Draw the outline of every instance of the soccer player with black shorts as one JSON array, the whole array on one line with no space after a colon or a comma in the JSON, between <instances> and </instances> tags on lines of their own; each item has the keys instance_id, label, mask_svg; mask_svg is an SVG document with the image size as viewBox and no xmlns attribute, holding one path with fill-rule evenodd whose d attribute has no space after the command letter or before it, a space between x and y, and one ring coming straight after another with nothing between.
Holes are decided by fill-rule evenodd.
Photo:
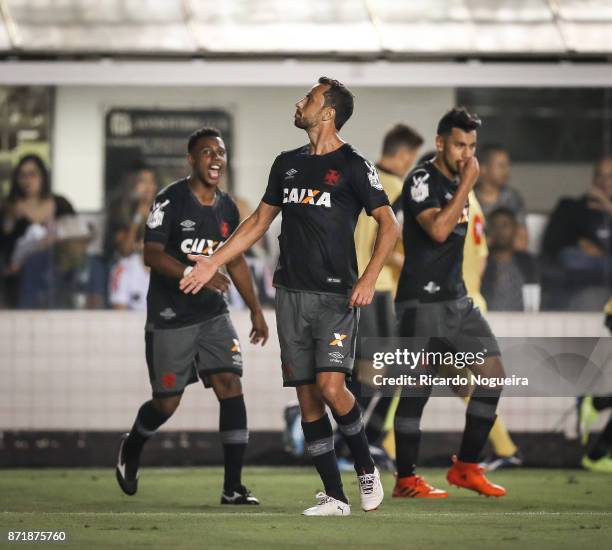
<instances>
[{"instance_id":1,"label":"soccer player with black shorts","mask_svg":"<svg viewBox=\"0 0 612 550\"><path fill-rule=\"evenodd\" d=\"M371 303L377 277L399 237L399 227L373 166L350 145L340 139L337 133L353 112L353 95L338 81L322 76L316 85L296 105L294 124L307 132L310 143L297 149L280 154L273 163L266 191L256 211L244 221L223 247L209 258L194 258L198 265L181 282L181 288L188 293L198 291L219 267L249 247L263 235L275 217L282 211L279 264L275 273L277 329L280 343L283 380L285 386L295 386L300 404L306 447L323 481L325 491L318 494L318 504L304 511L305 515L327 516L351 514L342 484L333 443L333 429L324 407L329 406L355 460L362 508L367 511L376 509L383 500L383 492L380 477L371 457L359 406L345 384L345 378L351 375L359 307ZM371 260L362 276L357 280L357 265L353 234L358 216L363 208L380 224Z\"/></svg>"},{"instance_id":2,"label":"soccer player with black shorts","mask_svg":"<svg viewBox=\"0 0 612 550\"><path fill-rule=\"evenodd\" d=\"M396 297L396 311L399 335L403 337L425 337L429 339L429 351L442 352L485 353L484 363L469 367L473 374L485 377L504 377L499 348L487 322L467 294L462 273L463 252L468 222L468 196L478 177L479 168L475 153L477 129L481 126L480 120L462 108L456 108L445 114L438 124L435 159L419 164L409 175L402 191L402 205L404 217L403 234L405 261L400 277ZM449 483L489 496L504 496L505 489L488 481L478 463L479 457L495 419L501 388L495 386L475 385L466 413L466 422L459 454L452 458L453 463L447 475ZM415 472L420 440L420 420L431 391L430 385L417 388L404 387L394 420L396 446L397 478L393 496L444 498L449 493L432 487Z\"/></svg>"},{"instance_id":3,"label":"soccer player with black shorts","mask_svg":"<svg viewBox=\"0 0 612 550\"><path fill-rule=\"evenodd\" d=\"M247 418L241 383L242 359L239 340L229 316L223 293L228 287L229 279L218 271L197 295L185 295L179 288L179 280L193 269L188 255L210 255L222 245L239 224L239 213L236 205L230 196L217 188L226 166L226 149L219 130L203 127L189 138L187 158L192 168L191 175L168 186L157 195L146 224L144 259L151 272L147 301L147 317L145 335L146 357L153 398L141 406L131 431L121 438L116 474L119 485L126 494L133 495L137 492L139 460L144 444L170 417L179 405L185 387L200 378L206 387L212 387L220 403L219 428L224 454L225 474L221 504L260 504L241 483L241 472L248 439ZM228 273L251 312L252 325L251 342L266 344L268 329L255 293L250 271L241 253L226 265Z\"/></svg>"}]
</instances>

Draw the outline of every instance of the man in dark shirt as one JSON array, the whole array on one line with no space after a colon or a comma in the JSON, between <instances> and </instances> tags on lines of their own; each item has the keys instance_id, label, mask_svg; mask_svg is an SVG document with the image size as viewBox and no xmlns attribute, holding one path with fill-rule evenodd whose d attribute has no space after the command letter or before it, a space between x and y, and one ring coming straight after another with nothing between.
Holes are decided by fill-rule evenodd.
<instances>
[{"instance_id":1,"label":"man in dark shirt","mask_svg":"<svg viewBox=\"0 0 612 550\"><path fill-rule=\"evenodd\" d=\"M513 211L506 208L499 208L491 213L487 220L490 252L482 281L482 294L490 311L532 311L538 309L539 283L536 263L534 259L529 253L515 250L514 244L518 227L518 222Z\"/></svg>"},{"instance_id":2,"label":"man in dark shirt","mask_svg":"<svg viewBox=\"0 0 612 550\"><path fill-rule=\"evenodd\" d=\"M296 387L302 415L302 424L307 448L325 486L325 493L318 494L319 504L304 511L305 515L347 515L351 512L342 485L333 443L333 430L324 406L329 406L352 453L358 478L362 508L367 511L376 509L383 500L383 492L378 471L372 461L358 403L345 385L345 377L351 374L359 308L372 302L376 280L399 235L399 227L374 167L337 133L353 112L353 97L349 90L337 80L321 77L316 85L296 105L294 124L307 132L310 144L280 154L273 163L266 191L256 211L244 221L224 246L210 258L195 258L197 266L180 284L186 293L198 292L218 268L249 247L263 235L279 212L283 213L280 239L280 258L274 278L276 289L276 312L284 385ZM357 265L353 235L359 213L363 209L379 223L378 235L370 261L362 276L357 280Z\"/></svg>"},{"instance_id":3,"label":"man in dark shirt","mask_svg":"<svg viewBox=\"0 0 612 550\"><path fill-rule=\"evenodd\" d=\"M470 366L473 374L488 377L504 376L498 346L485 319L467 295L462 273L463 252L468 224L468 196L478 178L479 166L475 156L476 132L482 122L461 107L447 112L438 123L435 158L416 167L407 178L402 193L404 219L403 234L405 261L398 284L396 307L400 336L429 338L428 351L473 353L484 352L484 363ZM447 475L448 482L490 496L504 496L505 489L488 481L478 464L480 454L496 417L496 409L501 391L500 387L476 385L466 411L466 424L460 451ZM449 494L433 487L415 473L420 437L420 420L431 391L431 384L414 389L405 385L395 417L396 451L398 475L393 495L399 497L444 498ZM425 363L418 374L433 374ZM485 346L480 342L481 337L487 340Z\"/></svg>"},{"instance_id":4,"label":"man in dark shirt","mask_svg":"<svg viewBox=\"0 0 612 550\"><path fill-rule=\"evenodd\" d=\"M168 186L157 195L147 220L144 241L144 262L152 270L147 298L146 359L154 398L141 406L131 432L122 437L116 471L117 482L126 494L133 495L137 490L137 477L140 454L145 443L170 417L179 405L185 387L200 377L206 387L212 387L220 403L220 430L225 462L225 474L221 504L260 504L241 483L241 473L248 436L246 412L240 379L242 372L242 359L239 340L230 319L222 292L227 289L230 279L217 271L205 288L195 295L187 295L179 290L179 280L193 269L189 259L197 255L208 256L221 246L239 224L238 208L230 196L217 188L226 166L226 149L219 130L205 127L190 136L188 147L188 160L192 168L191 175ZM249 268L243 256L239 253L227 266L228 273L250 310L253 324L250 343L266 342L268 331L253 285Z\"/></svg>"},{"instance_id":5,"label":"man in dark shirt","mask_svg":"<svg viewBox=\"0 0 612 550\"><path fill-rule=\"evenodd\" d=\"M588 192L580 198L565 197L560 199L551 216L545 232L542 244L542 256L554 270L548 278L551 285L555 282L555 271L562 269L565 279L561 293L567 295L567 286L577 289L590 285L609 285L612 261L611 230L612 208L612 157L606 157L596 163L592 184Z\"/></svg>"}]
</instances>

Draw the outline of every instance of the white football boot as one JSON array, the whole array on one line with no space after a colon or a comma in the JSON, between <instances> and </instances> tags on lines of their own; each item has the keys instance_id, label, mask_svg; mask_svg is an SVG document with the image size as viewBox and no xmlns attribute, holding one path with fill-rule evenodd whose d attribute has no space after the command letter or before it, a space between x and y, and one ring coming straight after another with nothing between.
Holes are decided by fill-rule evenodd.
<instances>
[{"instance_id":1,"label":"white football boot","mask_svg":"<svg viewBox=\"0 0 612 550\"><path fill-rule=\"evenodd\" d=\"M374 472L370 474L365 474L358 476L358 480L359 484L361 505L362 509L366 512L376 510L382 502L384 497L384 492L378 469L375 467Z\"/></svg>"},{"instance_id":2,"label":"white football boot","mask_svg":"<svg viewBox=\"0 0 612 550\"><path fill-rule=\"evenodd\" d=\"M342 501L333 498L322 492L320 492L315 495L318 500L318 504L303 511L303 515L308 516L346 516L350 515L350 506Z\"/></svg>"}]
</instances>

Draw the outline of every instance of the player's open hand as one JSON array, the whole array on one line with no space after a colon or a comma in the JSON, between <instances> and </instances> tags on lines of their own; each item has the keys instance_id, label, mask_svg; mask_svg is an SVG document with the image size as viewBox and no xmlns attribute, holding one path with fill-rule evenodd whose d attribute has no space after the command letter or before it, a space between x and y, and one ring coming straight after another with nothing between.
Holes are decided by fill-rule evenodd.
<instances>
[{"instance_id":1,"label":"player's open hand","mask_svg":"<svg viewBox=\"0 0 612 550\"><path fill-rule=\"evenodd\" d=\"M360 307L368 305L372 302L374 294L375 281L371 281L362 277L357 282L353 288L349 303L349 307Z\"/></svg>"},{"instance_id":2,"label":"player's open hand","mask_svg":"<svg viewBox=\"0 0 612 550\"><path fill-rule=\"evenodd\" d=\"M218 271L209 282L204 285L204 287L214 291L220 293L226 292L231 282L228 276Z\"/></svg>"},{"instance_id":3,"label":"player's open hand","mask_svg":"<svg viewBox=\"0 0 612 550\"><path fill-rule=\"evenodd\" d=\"M202 255L193 255L188 255L188 259L196 263L195 264L194 269L185 277L180 280L179 286L180 290L186 294L196 294L214 277L217 272L217 267L210 258Z\"/></svg>"},{"instance_id":4,"label":"player's open hand","mask_svg":"<svg viewBox=\"0 0 612 550\"><path fill-rule=\"evenodd\" d=\"M257 344L261 342L261 345L264 346L268 339L269 334L269 330L262 311L260 310L251 313L252 329L249 335L251 344Z\"/></svg>"}]
</instances>

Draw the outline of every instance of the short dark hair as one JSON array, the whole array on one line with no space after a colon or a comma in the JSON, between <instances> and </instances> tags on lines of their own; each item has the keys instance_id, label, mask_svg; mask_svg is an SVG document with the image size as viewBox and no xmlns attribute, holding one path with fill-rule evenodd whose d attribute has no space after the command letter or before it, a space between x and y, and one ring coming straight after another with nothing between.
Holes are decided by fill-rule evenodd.
<instances>
[{"instance_id":1,"label":"short dark hair","mask_svg":"<svg viewBox=\"0 0 612 550\"><path fill-rule=\"evenodd\" d=\"M197 130L190 135L187 148L189 153L193 153L193 148L199 139L206 137L217 137L222 139L221 132L217 128L211 127L204 127Z\"/></svg>"},{"instance_id":2,"label":"short dark hair","mask_svg":"<svg viewBox=\"0 0 612 550\"><path fill-rule=\"evenodd\" d=\"M398 123L389 130L385 135L383 142L383 155L393 155L403 146L412 149L418 149L424 142L422 136L414 129L404 124Z\"/></svg>"},{"instance_id":3,"label":"short dark hair","mask_svg":"<svg viewBox=\"0 0 612 550\"><path fill-rule=\"evenodd\" d=\"M437 129L437 134L441 136L446 136L450 134L453 128L458 128L466 132L469 132L475 130L481 126L481 121L477 115L469 113L465 107L457 107L448 111L439 121Z\"/></svg>"},{"instance_id":4,"label":"short dark hair","mask_svg":"<svg viewBox=\"0 0 612 550\"><path fill-rule=\"evenodd\" d=\"M518 223L516 215L514 211L506 207L499 207L494 210L490 213L488 217L488 221L491 222L495 219L501 216L505 216L511 218L511 219L515 225Z\"/></svg>"},{"instance_id":5,"label":"short dark hair","mask_svg":"<svg viewBox=\"0 0 612 550\"><path fill-rule=\"evenodd\" d=\"M334 121L336 130L340 130L353 113L354 105L354 95L339 81L325 76L321 76L318 81L319 84L328 85L329 89L324 94L325 99L324 106L335 108L335 117Z\"/></svg>"},{"instance_id":6,"label":"short dark hair","mask_svg":"<svg viewBox=\"0 0 612 550\"><path fill-rule=\"evenodd\" d=\"M491 161L492 156L496 153L501 152L507 153L507 149L500 144L494 143L486 144L480 148L478 156L481 163L486 164Z\"/></svg>"},{"instance_id":7,"label":"short dark hair","mask_svg":"<svg viewBox=\"0 0 612 550\"><path fill-rule=\"evenodd\" d=\"M51 185L49 172L44 162L41 157L35 154L29 154L20 158L11 175L11 185L7 200L12 202L25 197L23 190L19 184L19 174L24 164L31 162L36 165L41 174L42 182L40 194L40 198L47 198L51 196Z\"/></svg>"}]
</instances>

